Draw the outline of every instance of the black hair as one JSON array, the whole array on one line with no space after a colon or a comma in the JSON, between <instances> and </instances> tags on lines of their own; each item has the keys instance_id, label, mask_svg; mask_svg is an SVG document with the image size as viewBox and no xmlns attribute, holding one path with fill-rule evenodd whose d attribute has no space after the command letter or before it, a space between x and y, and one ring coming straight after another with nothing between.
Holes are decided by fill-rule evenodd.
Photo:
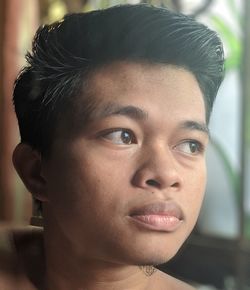
<instances>
[{"instance_id":1,"label":"black hair","mask_svg":"<svg viewBox=\"0 0 250 290\"><path fill-rule=\"evenodd\" d=\"M82 89L85 80L90 72L103 65L117 61L129 61L175 65L187 69L196 77L204 97L206 109L206 118L208 122L216 94L224 75L224 60L222 43L216 33L191 17L162 8L140 4L118 6L96 11L66 15L62 20L38 29L33 42L32 52L27 54L27 65L21 72L16 80L13 99L20 129L21 141L28 144L43 154L47 154L50 149L59 120L58 116L72 104Z\"/></svg>"}]
</instances>

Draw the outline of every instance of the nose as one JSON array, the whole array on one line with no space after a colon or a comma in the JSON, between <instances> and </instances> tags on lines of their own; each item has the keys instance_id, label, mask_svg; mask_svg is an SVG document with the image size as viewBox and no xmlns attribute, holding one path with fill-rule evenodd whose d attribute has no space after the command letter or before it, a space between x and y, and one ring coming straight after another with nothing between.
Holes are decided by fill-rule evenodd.
<instances>
[{"instance_id":1,"label":"nose","mask_svg":"<svg viewBox=\"0 0 250 290\"><path fill-rule=\"evenodd\" d=\"M180 166L174 156L174 152L172 152L170 148L165 149L159 148L155 149L146 151L140 156L137 169L132 179L133 186L139 187L143 189L151 190L156 188L161 190L167 188L173 191L177 191L181 188L182 184L182 178L180 170Z\"/></svg>"}]
</instances>

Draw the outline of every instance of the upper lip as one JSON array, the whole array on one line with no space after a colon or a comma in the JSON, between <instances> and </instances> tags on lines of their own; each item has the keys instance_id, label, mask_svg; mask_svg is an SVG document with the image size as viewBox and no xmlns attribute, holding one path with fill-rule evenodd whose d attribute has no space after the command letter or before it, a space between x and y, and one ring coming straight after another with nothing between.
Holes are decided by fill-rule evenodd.
<instances>
[{"instance_id":1,"label":"upper lip","mask_svg":"<svg viewBox=\"0 0 250 290\"><path fill-rule=\"evenodd\" d=\"M182 210L178 204L172 201L157 201L159 202L155 202L140 206L132 210L130 216L145 215L158 215L173 216L181 220L185 217Z\"/></svg>"}]
</instances>

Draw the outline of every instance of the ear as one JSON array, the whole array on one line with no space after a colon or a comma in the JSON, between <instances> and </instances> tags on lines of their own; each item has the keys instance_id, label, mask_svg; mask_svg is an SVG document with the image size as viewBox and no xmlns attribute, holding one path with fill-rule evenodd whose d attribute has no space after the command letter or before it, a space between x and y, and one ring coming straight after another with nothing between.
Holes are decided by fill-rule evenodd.
<instances>
[{"instance_id":1,"label":"ear","mask_svg":"<svg viewBox=\"0 0 250 290\"><path fill-rule=\"evenodd\" d=\"M13 153L13 158L12 158L14 166L16 170L29 192L31 192L33 196L37 199L41 201L48 201L46 193L46 180L42 174L42 163L41 154L26 144L22 143L18 144Z\"/></svg>"}]
</instances>

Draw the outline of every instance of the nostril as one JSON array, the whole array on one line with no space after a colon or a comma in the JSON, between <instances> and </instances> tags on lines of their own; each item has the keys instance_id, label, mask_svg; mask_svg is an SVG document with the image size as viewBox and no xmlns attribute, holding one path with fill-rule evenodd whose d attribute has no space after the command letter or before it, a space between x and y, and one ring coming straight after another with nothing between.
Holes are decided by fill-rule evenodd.
<instances>
[{"instance_id":1,"label":"nostril","mask_svg":"<svg viewBox=\"0 0 250 290\"><path fill-rule=\"evenodd\" d=\"M146 181L146 184L150 186L159 187L160 185L160 183L155 180L151 179L150 179Z\"/></svg>"},{"instance_id":2,"label":"nostril","mask_svg":"<svg viewBox=\"0 0 250 290\"><path fill-rule=\"evenodd\" d=\"M172 184L171 187L176 188L180 187L179 186L179 184L180 183L176 182Z\"/></svg>"}]
</instances>

